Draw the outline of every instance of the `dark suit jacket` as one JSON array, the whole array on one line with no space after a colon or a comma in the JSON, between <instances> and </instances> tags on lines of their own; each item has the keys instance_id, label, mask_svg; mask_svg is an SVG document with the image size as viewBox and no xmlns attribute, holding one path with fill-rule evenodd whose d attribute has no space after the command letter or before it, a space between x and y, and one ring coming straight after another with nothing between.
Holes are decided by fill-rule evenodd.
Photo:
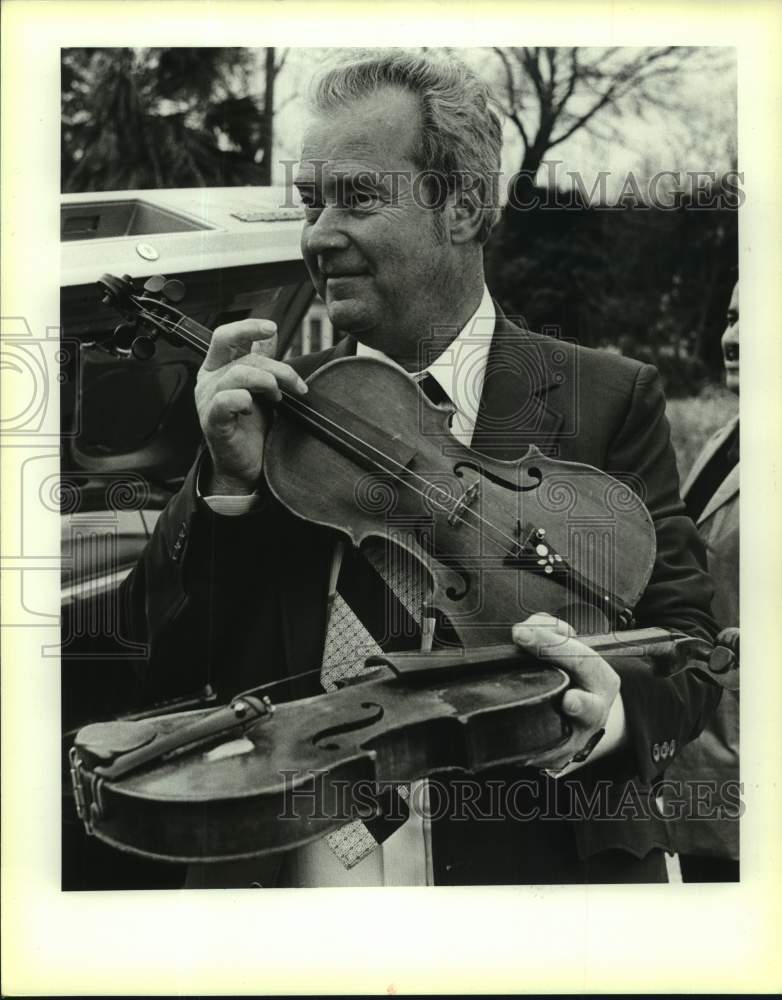
<instances>
[{"instance_id":1,"label":"dark suit jacket","mask_svg":"<svg viewBox=\"0 0 782 1000\"><path fill-rule=\"evenodd\" d=\"M239 517L215 516L196 494L200 458L161 516L146 551L124 587L130 635L150 643L144 687L145 700L172 697L210 681L223 699L262 682L312 669L320 664L326 624L326 595L334 535L293 517L267 494L259 509ZM654 368L619 356L587 349L519 329L498 313L472 447L509 460L524 455L530 442L555 457L585 463L631 479L654 518L658 553L652 579L636 610L637 624L667 626L708 638L716 632L709 611L712 591L695 527L684 512L660 384ZM654 679L642 663L625 656L610 660L620 675L631 746L583 768L571 782L588 791L601 781L609 783L612 796L621 797L630 779L646 790L665 766L655 746L681 746L699 732L719 693L694 671L669 679ZM633 818L633 810L622 818L569 821L567 847L582 858L617 847L641 859L655 846L667 846L665 827L661 821ZM455 838L440 837L438 881L542 881L509 862L499 877L475 867L476 846L497 831L462 824ZM330 359L352 353L356 346L348 337L331 350L294 360L294 366L304 378ZM300 696L313 693L312 686L294 682L289 693ZM504 824L512 852L516 825ZM525 838L536 825L526 823Z\"/></svg>"}]
</instances>

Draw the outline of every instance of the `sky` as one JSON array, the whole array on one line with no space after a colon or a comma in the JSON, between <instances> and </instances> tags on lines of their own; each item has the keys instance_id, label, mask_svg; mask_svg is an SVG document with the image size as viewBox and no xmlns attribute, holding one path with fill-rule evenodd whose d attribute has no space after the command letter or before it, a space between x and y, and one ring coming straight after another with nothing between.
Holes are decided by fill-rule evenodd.
<instances>
[{"instance_id":1,"label":"sky","mask_svg":"<svg viewBox=\"0 0 782 1000\"><path fill-rule=\"evenodd\" d=\"M568 171L578 171L588 191L601 171L609 171L605 184L609 202L622 188L630 171L642 180L659 171L726 171L736 167L736 66L734 49L700 49L679 78L670 95L675 111L646 107L642 116L631 110L620 119L610 114L594 121L600 133L612 133L596 137L582 130L550 151L547 158L557 162L537 176L540 184L553 174L569 185ZM275 155L275 183L283 183L285 175L279 160L299 157L299 138L306 120L304 95L314 75L334 53L330 49L291 48L276 85ZM513 123L505 122L502 171L508 177L519 167L522 142ZM460 54L476 68L490 66L497 57L488 50L466 49ZM262 77L258 77L260 92L263 88Z\"/></svg>"}]
</instances>

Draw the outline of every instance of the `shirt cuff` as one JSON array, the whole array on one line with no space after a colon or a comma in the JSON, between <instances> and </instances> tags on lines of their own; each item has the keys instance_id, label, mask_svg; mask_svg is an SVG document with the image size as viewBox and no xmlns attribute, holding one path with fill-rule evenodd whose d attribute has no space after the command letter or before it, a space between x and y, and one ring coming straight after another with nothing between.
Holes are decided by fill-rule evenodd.
<instances>
[{"instance_id":1,"label":"shirt cuff","mask_svg":"<svg viewBox=\"0 0 782 1000\"><path fill-rule=\"evenodd\" d=\"M238 516L248 513L259 505L261 499L257 493L246 495L215 495L202 498L214 513L225 516Z\"/></svg>"},{"instance_id":2,"label":"shirt cuff","mask_svg":"<svg viewBox=\"0 0 782 1000\"><path fill-rule=\"evenodd\" d=\"M248 513L259 505L260 497L257 491L246 495L217 495L203 496L201 490L201 474L200 469L196 482L196 494L214 513L224 516L239 516Z\"/></svg>"},{"instance_id":3,"label":"shirt cuff","mask_svg":"<svg viewBox=\"0 0 782 1000\"><path fill-rule=\"evenodd\" d=\"M627 723L621 693L616 696L611 706L606 722L604 734L586 760L581 762L572 762L560 770L556 771L547 770L546 773L553 778L559 778L570 774L587 764L592 762L622 747L627 741Z\"/></svg>"}]
</instances>

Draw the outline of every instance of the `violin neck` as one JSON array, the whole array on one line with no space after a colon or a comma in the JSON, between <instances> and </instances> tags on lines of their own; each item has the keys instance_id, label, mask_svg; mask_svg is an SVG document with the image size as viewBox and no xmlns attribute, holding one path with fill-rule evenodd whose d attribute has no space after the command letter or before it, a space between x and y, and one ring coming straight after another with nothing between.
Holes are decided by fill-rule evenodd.
<instances>
[{"instance_id":1,"label":"violin neck","mask_svg":"<svg viewBox=\"0 0 782 1000\"><path fill-rule=\"evenodd\" d=\"M173 326L168 328L168 332L189 345L203 357L207 354L212 333L209 329L183 314L179 313L179 318Z\"/></svg>"},{"instance_id":2,"label":"violin neck","mask_svg":"<svg viewBox=\"0 0 782 1000\"><path fill-rule=\"evenodd\" d=\"M282 398L277 406L305 425L314 434L325 439L340 452L357 461L359 465L373 471L399 475L404 469L406 456L397 455L387 449L395 442L383 440L376 448L366 440L372 428L368 426L362 428L363 436L347 431L343 422L347 416L355 423L355 415L349 415L334 403L330 404L332 412L328 415L317 410L298 397L282 389ZM203 356L207 354L212 333L207 327L180 313L177 322L167 330Z\"/></svg>"},{"instance_id":3,"label":"violin neck","mask_svg":"<svg viewBox=\"0 0 782 1000\"><path fill-rule=\"evenodd\" d=\"M535 661L534 656L525 656L517 645L509 643L469 648L456 651L440 650L433 652L399 652L370 656L366 661L366 667L389 666L398 677L410 680L429 680L436 677L448 677L456 674L471 673L516 666L525 659ZM616 634L579 635L579 642L601 656L621 655L647 659L656 675L667 676L683 668L689 659L706 660L712 651L709 644L672 630L651 627L631 630Z\"/></svg>"}]
</instances>

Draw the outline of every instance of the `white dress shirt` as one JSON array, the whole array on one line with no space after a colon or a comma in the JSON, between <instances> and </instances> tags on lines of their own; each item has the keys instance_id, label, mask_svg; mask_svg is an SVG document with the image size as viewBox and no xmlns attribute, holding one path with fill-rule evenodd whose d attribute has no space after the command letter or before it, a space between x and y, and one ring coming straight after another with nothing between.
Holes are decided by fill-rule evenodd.
<instances>
[{"instance_id":1,"label":"white dress shirt","mask_svg":"<svg viewBox=\"0 0 782 1000\"><path fill-rule=\"evenodd\" d=\"M496 312L489 290L484 286L483 295L478 308L449 346L425 368L416 373L409 373L414 380L419 381L428 373L436 380L456 409L450 428L451 433L463 444L470 446L478 414L488 358L496 321ZM375 356L387 361L388 357L380 351L358 342L356 356Z\"/></svg>"}]
</instances>

